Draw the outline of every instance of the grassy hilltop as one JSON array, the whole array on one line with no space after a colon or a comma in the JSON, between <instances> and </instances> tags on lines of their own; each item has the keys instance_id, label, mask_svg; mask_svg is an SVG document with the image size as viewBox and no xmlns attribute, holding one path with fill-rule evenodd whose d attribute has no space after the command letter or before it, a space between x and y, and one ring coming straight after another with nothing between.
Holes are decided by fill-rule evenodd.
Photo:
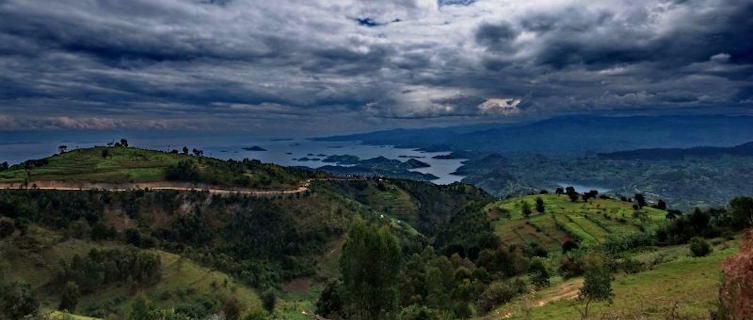
<instances>
[{"instance_id":1,"label":"grassy hilltop","mask_svg":"<svg viewBox=\"0 0 753 320\"><path fill-rule=\"evenodd\" d=\"M225 186L274 189L296 187L304 178L313 177L314 173L255 161L227 161L199 156L128 147L94 147L73 150L37 160L30 160L0 172L0 183L46 181L100 183L117 184L159 182L171 180Z\"/></svg>"}]
</instances>

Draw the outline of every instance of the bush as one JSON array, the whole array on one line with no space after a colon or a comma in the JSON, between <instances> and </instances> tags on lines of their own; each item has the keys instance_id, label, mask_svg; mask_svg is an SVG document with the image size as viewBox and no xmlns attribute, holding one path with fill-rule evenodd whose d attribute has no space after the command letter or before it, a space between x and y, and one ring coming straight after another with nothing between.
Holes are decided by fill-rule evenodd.
<instances>
[{"instance_id":1,"label":"bush","mask_svg":"<svg viewBox=\"0 0 753 320\"><path fill-rule=\"evenodd\" d=\"M645 268L643 264L639 261L634 259L629 258L625 258L620 262L618 267L624 272L627 274L631 274L638 273L644 270Z\"/></svg>"},{"instance_id":2,"label":"bush","mask_svg":"<svg viewBox=\"0 0 753 320\"><path fill-rule=\"evenodd\" d=\"M166 177L168 180L183 181L195 182L199 180L200 176L200 172L198 167L193 160L180 160L176 165L170 166L166 169Z\"/></svg>"},{"instance_id":3,"label":"bush","mask_svg":"<svg viewBox=\"0 0 753 320\"><path fill-rule=\"evenodd\" d=\"M528 271L531 279L532 284L539 288L546 287L550 285L549 279L550 275L546 267L541 259L535 259L531 264Z\"/></svg>"},{"instance_id":4,"label":"bush","mask_svg":"<svg viewBox=\"0 0 753 320\"><path fill-rule=\"evenodd\" d=\"M559 270L560 273L563 277L568 278L579 276L583 274L583 268L581 264L577 260L574 256L566 256L561 259Z\"/></svg>"},{"instance_id":5,"label":"bush","mask_svg":"<svg viewBox=\"0 0 753 320\"><path fill-rule=\"evenodd\" d=\"M578 243L573 240L569 239L562 244L562 253L566 253L572 250L576 249L580 248L579 247Z\"/></svg>"},{"instance_id":6,"label":"bush","mask_svg":"<svg viewBox=\"0 0 753 320\"><path fill-rule=\"evenodd\" d=\"M11 235L15 232L15 226L13 220L8 218L0 218L0 239L3 239Z\"/></svg>"},{"instance_id":7,"label":"bush","mask_svg":"<svg viewBox=\"0 0 753 320\"><path fill-rule=\"evenodd\" d=\"M277 298L275 292L271 289L269 289L264 292L261 294L262 305L265 310L270 313L273 313L276 304Z\"/></svg>"},{"instance_id":8,"label":"bush","mask_svg":"<svg viewBox=\"0 0 753 320\"><path fill-rule=\"evenodd\" d=\"M332 281L327 284L316 303L316 313L319 315L330 318L337 318L342 313L343 305L341 297L341 286L339 283Z\"/></svg>"},{"instance_id":9,"label":"bush","mask_svg":"<svg viewBox=\"0 0 753 320\"><path fill-rule=\"evenodd\" d=\"M423 306L414 304L407 307L403 308L399 314L397 319L402 320L437 320L442 319L439 311Z\"/></svg>"},{"instance_id":10,"label":"bush","mask_svg":"<svg viewBox=\"0 0 753 320\"><path fill-rule=\"evenodd\" d=\"M526 292L527 290L525 282L518 279L506 282L498 281L491 283L481 295L480 307L483 312L487 312L493 309L496 306L508 302L517 295Z\"/></svg>"},{"instance_id":11,"label":"bush","mask_svg":"<svg viewBox=\"0 0 753 320\"><path fill-rule=\"evenodd\" d=\"M695 237L690 240L689 244L689 248L692 256L697 257L702 257L708 255L712 250L709 244L703 239L698 237Z\"/></svg>"}]
</instances>

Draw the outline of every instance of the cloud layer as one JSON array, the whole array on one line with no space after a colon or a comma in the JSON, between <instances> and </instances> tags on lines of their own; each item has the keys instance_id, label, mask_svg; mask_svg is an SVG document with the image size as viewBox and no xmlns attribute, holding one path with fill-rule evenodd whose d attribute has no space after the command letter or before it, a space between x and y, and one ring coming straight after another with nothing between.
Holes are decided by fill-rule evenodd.
<instances>
[{"instance_id":1,"label":"cloud layer","mask_svg":"<svg viewBox=\"0 0 753 320\"><path fill-rule=\"evenodd\" d=\"M274 130L327 131L369 129L383 126L443 124L578 112L632 109L709 108L724 107L748 111L753 103L753 2L736 0L630 0L580 1L414 0L264 1L238 0L0 0L0 129L67 128L168 128Z\"/></svg>"}]
</instances>

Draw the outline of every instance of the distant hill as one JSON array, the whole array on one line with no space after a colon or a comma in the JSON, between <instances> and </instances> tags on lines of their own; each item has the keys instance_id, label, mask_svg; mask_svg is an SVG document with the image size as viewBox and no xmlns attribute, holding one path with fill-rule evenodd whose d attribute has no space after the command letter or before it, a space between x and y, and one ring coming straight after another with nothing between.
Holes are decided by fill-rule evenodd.
<instances>
[{"instance_id":1,"label":"distant hill","mask_svg":"<svg viewBox=\"0 0 753 320\"><path fill-rule=\"evenodd\" d=\"M702 145L715 146L727 146L753 141L753 117L713 115L695 116L637 116L611 117L587 115L557 117L534 122L519 124L493 124L439 128L415 129L400 129L322 138L318 140L335 141L362 141L367 144L420 148L433 151L453 151L469 153L538 153L550 155L578 155L644 148L684 148Z\"/></svg>"},{"instance_id":2,"label":"distant hill","mask_svg":"<svg viewBox=\"0 0 753 320\"><path fill-rule=\"evenodd\" d=\"M640 149L598 154L599 158L619 160L633 160L637 159L646 160L680 160L689 157L714 157L726 155L739 156L753 156L753 142L750 142L732 147L703 147L681 148L658 148Z\"/></svg>"}]
</instances>

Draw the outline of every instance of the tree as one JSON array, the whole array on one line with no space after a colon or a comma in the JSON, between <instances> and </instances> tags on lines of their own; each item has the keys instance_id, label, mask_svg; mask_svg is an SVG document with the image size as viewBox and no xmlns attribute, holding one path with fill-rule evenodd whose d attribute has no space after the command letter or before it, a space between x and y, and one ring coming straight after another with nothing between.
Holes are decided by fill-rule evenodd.
<instances>
[{"instance_id":1,"label":"tree","mask_svg":"<svg viewBox=\"0 0 753 320\"><path fill-rule=\"evenodd\" d=\"M572 250L576 249L580 248L579 247L578 243L571 239L567 239L562 245L562 253L566 253Z\"/></svg>"},{"instance_id":2,"label":"tree","mask_svg":"<svg viewBox=\"0 0 753 320\"><path fill-rule=\"evenodd\" d=\"M106 147L105 149L103 149L101 153L101 157L105 159L109 157L110 156L109 151Z\"/></svg>"},{"instance_id":3,"label":"tree","mask_svg":"<svg viewBox=\"0 0 753 320\"><path fill-rule=\"evenodd\" d=\"M79 299L80 293L78 285L74 282L68 281L64 287L62 295L60 304L58 308L59 310L63 310L67 311L71 313L75 312L76 307Z\"/></svg>"},{"instance_id":4,"label":"tree","mask_svg":"<svg viewBox=\"0 0 753 320\"><path fill-rule=\"evenodd\" d=\"M5 162L0 163L0 171L3 171L9 169L9 165L7 161L3 161Z\"/></svg>"},{"instance_id":5,"label":"tree","mask_svg":"<svg viewBox=\"0 0 753 320\"><path fill-rule=\"evenodd\" d=\"M588 202L588 200L592 198L596 198L598 195L598 191L596 190L591 190L582 194L582 198L584 202Z\"/></svg>"},{"instance_id":6,"label":"tree","mask_svg":"<svg viewBox=\"0 0 753 320\"><path fill-rule=\"evenodd\" d=\"M729 211L734 224L736 227L741 229L746 227L753 226L753 198L749 197L736 197L730 201L729 206Z\"/></svg>"},{"instance_id":7,"label":"tree","mask_svg":"<svg viewBox=\"0 0 753 320\"><path fill-rule=\"evenodd\" d=\"M540 213L544 213L545 211L545 205L543 199L539 197L536 198L536 203L535 208L536 206L536 211Z\"/></svg>"},{"instance_id":8,"label":"tree","mask_svg":"<svg viewBox=\"0 0 753 320\"><path fill-rule=\"evenodd\" d=\"M187 155L189 150L185 145L182 149L182 153L185 155Z\"/></svg>"},{"instance_id":9,"label":"tree","mask_svg":"<svg viewBox=\"0 0 753 320\"><path fill-rule=\"evenodd\" d=\"M566 186L565 192L568 196L570 198L571 202L576 202L577 200L580 196L578 192L572 186L568 186L567 188Z\"/></svg>"},{"instance_id":10,"label":"tree","mask_svg":"<svg viewBox=\"0 0 753 320\"><path fill-rule=\"evenodd\" d=\"M562 187L558 187L557 189L556 187L555 194L558 195L564 194L564 191Z\"/></svg>"},{"instance_id":11,"label":"tree","mask_svg":"<svg viewBox=\"0 0 753 320\"><path fill-rule=\"evenodd\" d=\"M583 310L581 312L582 319L587 319L589 310L592 302L599 301L607 301L611 303L614 294L613 293L611 283L613 279L609 267L602 262L597 262L597 263L587 266L584 275L584 281L579 293L579 300L585 304Z\"/></svg>"},{"instance_id":12,"label":"tree","mask_svg":"<svg viewBox=\"0 0 753 320\"><path fill-rule=\"evenodd\" d=\"M29 315L33 315L37 314L39 307L39 302L33 294L29 285L24 283L15 283L7 285L0 284L0 311L3 315L2 319L19 320Z\"/></svg>"},{"instance_id":13,"label":"tree","mask_svg":"<svg viewBox=\"0 0 753 320\"><path fill-rule=\"evenodd\" d=\"M121 146L126 148L128 147L128 143L127 139L123 138L120 139L120 144Z\"/></svg>"},{"instance_id":14,"label":"tree","mask_svg":"<svg viewBox=\"0 0 753 320\"><path fill-rule=\"evenodd\" d=\"M698 208L695 208L692 214L688 218L690 223L696 231L696 233L700 233L704 231L707 227L710 221L710 216Z\"/></svg>"},{"instance_id":15,"label":"tree","mask_svg":"<svg viewBox=\"0 0 753 320\"><path fill-rule=\"evenodd\" d=\"M396 275L400 273L401 251L399 244L386 228L376 229L357 222L350 230L344 244L340 261L340 267L343 280L343 294L346 309L351 315L351 319L360 320L371 320L388 319L395 308L396 300Z\"/></svg>"},{"instance_id":16,"label":"tree","mask_svg":"<svg viewBox=\"0 0 753 320\"><path fill-rule=\"evenodd\" d=\"M640 193L636 193L634 197L634 200L639 209L645 206L646 204L645 196L644 195Z\"/></svg>"},{"instance_id":17,"label":"tree","mask_svg":"<svg viewBox=\"0 0 753 320\"><path fill-rule=\"evenodd\" d=\"M59 145L58 148L60 153L65 153L68 147L65 145Z\"/></svg>"},{"instance_id":18,"label":"tree","mask_svg":"<svg viewBox=\"0 0 753 320\"><path fill-rule=\"evenodd\" d=\"M666 210L667 209L667 205L665 201L661 199L660 198L655 206L655 208L662 210Z\"/></svg>"},{"instance_id":19,"label":"tree","mask_svg":"<svg viewBox=\"0 0 753 320\"><path fill-rule=\"evenodd\" d=\"M530 276L532 282L536 287L540 288L549 286L550 282L549 283L550 274L541 259L536 259L530 264L528 272Z\"/></svg>"},{"instance_id":20,"label":"tree","mask_svg":"<svg viewBox=\"0 0 753 320\"><path fill-rule=\"evenodd\" d=\"M330 281L325 287L316 303L316 314L329 318L340 318L342 314L343 306L341 295L341 284L335 281Z\"/></svg>"},{"instance_id":21,"label":"tree","mask_svg":"<svg viewBox=\"0 0 753 320\"><path fill-rule=\"evenodd\" d=\"M269 290L264 291L261 296L262 304L263 308L270 314L274 312L275 307L277 298L275 292L271 289L267 289Z\"/></svg>"},{"instance_id":22,"label":"tree","mask_svg":"<svg viewBox=\"0 0 753 320\"><path fill-rule=\"evenodd\" d=\"M522 215L526 217L527 218L531 215L532 211L528 202L523 201L522 204L521 211Z\"/></svg>"},{"instance_id":23,"label":"tree","mask_svg":"<svg viewBox=\"0 0 753 320\"><path fill-rule=\"evenodd\" d=\"M673 220L677 218L678 217L682 216L682 212L678 210L677 210L672 209L668 210L665 216L667 220Z\"/></svg>"},{"instance_id":24,"label":"tree","mask_svg":"<svg viewBox=\"0 0 753 320\"><path fill-rule=\"evenodd\" d=\"M15 226L13 220L3 217L4 218L0 218L0 239L3 239L8 236L12 235L15 231Z\"/></svg>"}]
</instances>

